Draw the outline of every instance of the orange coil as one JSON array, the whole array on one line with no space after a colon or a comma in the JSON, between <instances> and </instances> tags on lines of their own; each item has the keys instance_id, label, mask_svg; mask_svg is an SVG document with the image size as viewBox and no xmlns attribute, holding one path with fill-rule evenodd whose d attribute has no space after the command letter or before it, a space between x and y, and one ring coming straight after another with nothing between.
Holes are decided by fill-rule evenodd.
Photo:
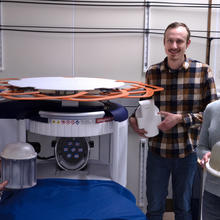
<instances>
[{"instance_id":1,"label":"orange coil","mask_svg":"<svg viewBox=\"0 0 220 220\"><path fill-rule=\"evenodd\" d=\"M97 94L92 94L92 92L86 91L73 91L73 94L63 95L52 95L46 94L38 90L29 91L20 88L14 87L8 84L8 81L13 79L11 77L6 79L0 79L0 90L1 88L0 96L6 99L15 100L60 100L77 101L82 102L101 101L114 99L121 98L148 98L153 96L155 92L163 91L163 88L157 86L151 85L146 84L141 82L133 81L117 80L117 82L122 82L128 85L130 87L125 88L106 90L105 92L101 91L95 93Z\"/></svg>"}]
</instances>

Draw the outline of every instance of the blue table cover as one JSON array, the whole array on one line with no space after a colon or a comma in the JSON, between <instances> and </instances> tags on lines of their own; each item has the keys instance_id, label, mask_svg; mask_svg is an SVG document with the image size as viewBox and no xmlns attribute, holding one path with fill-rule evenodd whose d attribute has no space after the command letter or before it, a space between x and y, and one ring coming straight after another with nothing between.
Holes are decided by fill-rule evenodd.
<instances>
[{"instance_id":1,"label":"blue table cover","mask_svg":"<svg viewBox=\"0 0 220 220\"><path fill-rule=\"evenodd\" d=\"M41 179L37 181L37 185L28 189L4 191L0 206L0 219L3 220L76 220L146 220L144 213L137 207L135 198L131 192L124 187L115 182L106 180L84 180L62 179Z\"/></svg>"}]
</instances>

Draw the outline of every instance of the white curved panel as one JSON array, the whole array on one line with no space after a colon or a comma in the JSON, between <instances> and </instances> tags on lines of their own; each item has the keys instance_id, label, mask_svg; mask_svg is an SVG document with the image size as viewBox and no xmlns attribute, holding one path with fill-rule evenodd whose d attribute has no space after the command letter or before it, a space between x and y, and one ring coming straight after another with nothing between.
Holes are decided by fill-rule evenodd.
<instances>
[{"instance_id":1,"label":"white curved panel","mask_svg":"<svg viewBox=\"0 0 220 220\"><path fill-rule=\"evenodd\" d=\"M7 83L10 85L21 88L30 87L35 89L44 90L50 90L69 91L93 90L103 88L109 89L118 88L124 85L124 83L122 82L117 82L116 80L99 78L77 77L38 77L36 78L24 78L17 80L11 80Z\"/></svg>"}]
</instances>

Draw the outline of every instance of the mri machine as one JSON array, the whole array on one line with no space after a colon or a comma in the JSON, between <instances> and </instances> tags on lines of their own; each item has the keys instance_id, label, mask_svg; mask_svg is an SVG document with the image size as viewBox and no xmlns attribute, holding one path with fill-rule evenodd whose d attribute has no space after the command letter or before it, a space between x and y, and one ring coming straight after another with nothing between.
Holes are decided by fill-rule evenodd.
<instances>
[{"instance_id":1,"label":"mri machine","mask_svg":"<svg viewBox=\"0 0 220 220\"><path fill-rule=\"evenodd\" d=\"M9 183L6 190L3 194L0 205L0 219L66 219L147 219L136 205L136 201L131 192L126 189L127 173L127 155L128 113L125 107L112 101L113 99L131 96L137 98L137 94L141 94L140 97L151 97L155 91L161 91L160 88L134 82L125 82L105 79L81 78L43 77L39 78L31 78L3 80L1 95L3 99L0 103L0 119L17 119L18 144L8 144L1 153L2 165L2 180L8 179ZM34 148L34 152L37 152L36 165L32 170L26 168L29 162L25 157L19 159L12 156L22 153L22 146L28 143ZM38 141L29 140L31 136L47 137L51 139L50 146L44 146ZM49 151L51 155L44 157L41 152ZM30 163L34 162L36 157L31 157Z\"/></svg>"}]
</instances>

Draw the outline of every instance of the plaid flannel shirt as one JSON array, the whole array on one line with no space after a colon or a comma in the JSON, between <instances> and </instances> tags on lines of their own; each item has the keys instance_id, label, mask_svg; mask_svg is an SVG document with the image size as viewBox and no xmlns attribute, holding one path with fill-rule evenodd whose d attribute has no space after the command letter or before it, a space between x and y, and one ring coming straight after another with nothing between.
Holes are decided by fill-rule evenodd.
<instances>
[{"instance_id":1,"label":"plaid flannel shirt","mask_svg":"<svg viewBox=\"0 0 220 220\"><path fill-rule=\"evenodd\" d=\"M197 146L202 119L202 115L207 104L217 99L216 89L211 70L209 66L198 61L186 58L182 67L177 70L170 70L167 65L167 58L162 62L151 66L146 73L146 83L149 84L159 86L164 88L164 91L156 93L154 96L155 103L159 110L177 114L182 114L183 118L183 122L178 124L168 131L164 132L160 131L156 137L149 138L149 150L165 158L183 158L193 151Z\"/></svg>"}]
</instances>

